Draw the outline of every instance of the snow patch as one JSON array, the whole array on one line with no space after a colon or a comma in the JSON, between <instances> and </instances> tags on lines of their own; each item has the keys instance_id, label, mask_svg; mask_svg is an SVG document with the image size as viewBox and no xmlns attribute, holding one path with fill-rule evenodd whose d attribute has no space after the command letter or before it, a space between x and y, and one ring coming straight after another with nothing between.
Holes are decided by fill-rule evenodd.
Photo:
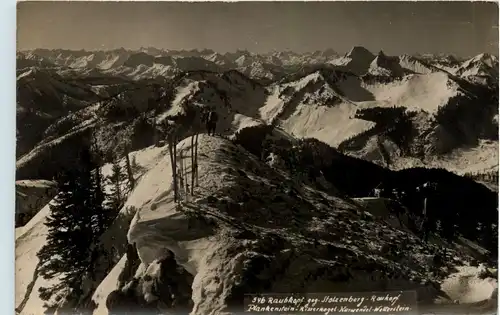
<instances>
[{"instance_id":1,"label":"snow patch","mask_svg":"<svg viewBox=\"0 0 500 315\"><path fill-rule=\"evenodd\" d=\"M443 281L441 288L451 299L457 301L461 304L480 302L494 297L497 293L498 284L496 279L488 277L483 279L479 276L486 271L484 266L477 267L467 266L459 266L456 273L451 274L448 278Z\"/></svg>"},{"instance_id":2,"label":"snow patch","mask_svg":"<svg viewBox=\"0 0 500 315\"><path fill-rule=\"evenodd\" d=\"M126 254L120 260L114 267L106 277L99 285L92 296L92 300L96 303L97 307L94 311L92 315L108 315L108 310L106 306L106 300L109 294L113 291L119 289L119 277L124 268L127 261Z\"/></svg>"}]
</instances>

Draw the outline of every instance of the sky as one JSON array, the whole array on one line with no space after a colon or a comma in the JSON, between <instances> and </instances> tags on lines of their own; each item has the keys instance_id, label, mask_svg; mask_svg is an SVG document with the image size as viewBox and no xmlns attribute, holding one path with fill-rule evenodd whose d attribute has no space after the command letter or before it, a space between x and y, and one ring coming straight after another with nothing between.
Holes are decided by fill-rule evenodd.
<instances>
[{"instance_id":1,"label":"sky","mask_svg":"<svg viewBox=\"0 0 500 315\"><path fill-rule=\"evenodd\" d=\"M153 47L167 49L199 49L208 48L222 53L242 49L260 53L276 50L291 50L297 52L331 49L344 54L354 46L362 46L374 52L382 50L387 54L440 53L450 53L460 56L472 56L484 52L498 54L498 4L491 2L289 2L240 2L236 3L218 2L72 2L60 1L48 2L19 2L17 9L17 36L18 50L41 48L58 48L78 50L105 50L118 48L137 49L141 47Z\"/></svg>"}]
</instances>

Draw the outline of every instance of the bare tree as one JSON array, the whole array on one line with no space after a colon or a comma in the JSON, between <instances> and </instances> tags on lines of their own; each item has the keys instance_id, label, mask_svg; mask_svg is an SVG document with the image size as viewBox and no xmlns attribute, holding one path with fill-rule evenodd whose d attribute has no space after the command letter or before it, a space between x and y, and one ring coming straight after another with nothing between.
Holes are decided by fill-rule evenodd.
<instances>
[{"instance_id":1,"label":"bare tree","mask_svg":"<svg viewBox=\"0 0 500 315\"><path fill-rule=\"evenodd\" d=\"M154 141L154 145L157 146L159 145L159 140L157 126L156 120L156 116L154 114L151 120L151 122L153 133Z\"/></svg>"},{"instance_id":2,"label":"bare tree","mask_svg":"<svg viewBox=\"0 0 500 315\"><path fill-rule=\"evenodd\" d=\"M172 174L174 193L174 201L177 202L179 201L178 195L177 174L177 152L176 148L177 142L177 134L178 134L176 126L172 124L167 124L167 138L169 149L170 158L172 170Z\"/></svg>"},{"instance_id":3,"label":"bare tree","mask_svg":"<svg viewBox=\"0 0 500 315\"><path fill-rule=\"evenodd\" d=\"M197 142L197 138L198 134L196 133L197 134L193 134L191 138L191 192L190 190L192 197L194 194L194 185L196 173L197 164L196 157L197 159L195 148L195 138Z\"/></svg>"},{"instance_id":4,"label":"bare tree","mask_svg":"<svg viewBox=\"0 0 500 315\"><path fill-rule=\"evenodd\" d=\"M130 188L132 191L135 187L135 180L134 178L132 169L129 156L129 145L125 143L124 150L126 164L126 168L130 186Z\"/></svg>"},{"instance_id":5,"label":"bare tree","mask_svg":"<svg viewBox=\"0 0 500 315\"><path fill-rule=\"evenodd\" d=\"M194 185L194 179L196 179L196 187L200 186L199 185L198 178L199 180L198 173L198 140L199 130L196 130L195 137L195 145L194 143L195 150L194 155L194 159L193 172L192 170L193 175L193 179L192 188ZM194 194L193 187L191 192L192 196Z\"/></svg>"},{"instance_id":6,"label":"bare tree","mask_svg":"<svg viewBox=\"0 0 500 315\"><path fill-rule=\"evenodd\" d=\"M184 113L178 116L172 117L163 124L162 129L165 130L168 143L172 169L174 196L174 201L178 202L180 198L179 193L179 185L180 175L177 166L177 145L180 138L187 134L191 133L191 150L190 154L191 160L191 175L190 188L189 185L189 179L184 175L186 194L194 195L194 189L195 185L198 186L198 137L200 130L201 124L199 111L194 108L196 107L190 107L188 101L183 101Z\"/></svg>"},{"instance_id":7,"label":"bare tree","mask_svg":"<svg viewBox=\"0 0 500 315\"><path fill-rule=\"evenodd\" d=\"M178 137L177 128L174 128L173 137L173 157L174 177L174 188L176 200L179 201L179 191L178 182L177 163L177 144L178 142L177 135Z\"/></svg>"},{"instance_id":8,"label":"bare tree","mask_svg":"<svg viewBox=\"0 0 500 315\"><path fill-rule=\"evenodd\" d=\"M194 196L194 186L199 187L198 166L198 140L199 134L204 122L202 113L198 111L193 111L193 120L191 124L192 127L191 148L191 195Z\"/></svg>"}]
</instances>

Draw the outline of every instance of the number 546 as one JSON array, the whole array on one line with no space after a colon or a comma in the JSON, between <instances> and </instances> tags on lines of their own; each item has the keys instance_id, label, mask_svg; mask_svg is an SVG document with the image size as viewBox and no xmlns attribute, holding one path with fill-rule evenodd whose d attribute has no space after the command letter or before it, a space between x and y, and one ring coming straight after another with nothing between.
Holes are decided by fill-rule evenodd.
<instances>
[{"instance_id":1,"label":"number 546","mask_svg":"<svg viewBox=\"0 0 500 315\"><path fill-rule=\"evenodd\" d=\"M265 303L265 298L263 297L254 297L253 296L252 303L257 303L261 304Z\"/></svg>"}]
</instances>

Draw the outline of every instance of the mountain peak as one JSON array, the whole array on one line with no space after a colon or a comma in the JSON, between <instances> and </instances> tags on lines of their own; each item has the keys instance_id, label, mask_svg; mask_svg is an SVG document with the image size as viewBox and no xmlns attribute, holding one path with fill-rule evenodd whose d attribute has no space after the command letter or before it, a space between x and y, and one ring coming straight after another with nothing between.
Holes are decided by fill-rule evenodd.
<instances>
[{"instance_id":1,"label":"mountain peak","mask_svg":"<svg viewBox=\"0 0 500 315\"><path fill-rule=\"evenodd\" d=\"M487 64L491 67L492 67L496 66L493 64L498 62L498 58L495 56L491 54L487 53L483 53L478 55L471 59L477 62L483 62Z\"/></svg>"},{"instance_id":2,"label":"mountain peak","mask_svg":"<svg viewBox=\"0 0 500 315\"><path fill-rule=\"evenodd\" d=\"M337 55L337 52L331 48L329 48L327 49L320 54L325 57L329 57Z\"/></svg>"},{"instance_id":3,"label":"mountain peak","mask_svg":"<svg viewBox=\"0 0 500 315\"><path fill-rule=\"evenodd\" d=\"M371 52L367 49L361 46L354 46L346 55L346 57L349 57L353 59L358 58L373 58L375 57L372 52Z\"/></svg>"}]
</instances>

